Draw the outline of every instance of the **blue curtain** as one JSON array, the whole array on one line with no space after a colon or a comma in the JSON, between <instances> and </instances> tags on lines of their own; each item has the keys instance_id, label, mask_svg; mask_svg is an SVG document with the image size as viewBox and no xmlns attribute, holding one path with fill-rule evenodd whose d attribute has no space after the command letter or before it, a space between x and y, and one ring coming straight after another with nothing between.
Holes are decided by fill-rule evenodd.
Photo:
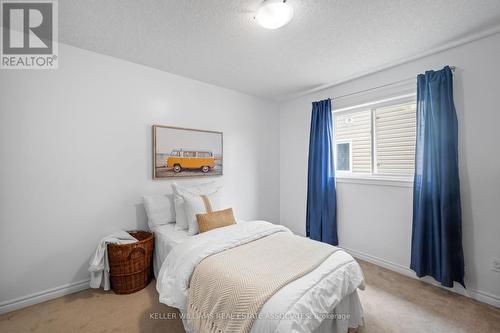
<instances>
[{"instance_id":1,"label":"blue curtain","mask_svg":"<svg viewBox=\"0 0 500 333\"><path fill-rule=\"evenodd\" d=\"M447 66L439 71L429 71L417 77L417 135L414 186L411 265L411 269L415 271L419 277L430 275L446 287L452 287L455 280L464 286L464 265L461 229L461 206L458 161L458 123L453 98L453 79L451 69Z\"/></svg>"},{"instance_id":2,"label":"blue curtain","mask_svg":"<svg viewBox=\"0 0 500 333\"><path fill-rule=\"evenodd\" d=\"M306 235L312 239L320 241L334 245L338 245L336 218L336 198L332 138L333 130L331 106L331 100L329 99L313 103L312 108L309 149L308 172L307 206L306 219Z\"/></svg>"}]
</instances>

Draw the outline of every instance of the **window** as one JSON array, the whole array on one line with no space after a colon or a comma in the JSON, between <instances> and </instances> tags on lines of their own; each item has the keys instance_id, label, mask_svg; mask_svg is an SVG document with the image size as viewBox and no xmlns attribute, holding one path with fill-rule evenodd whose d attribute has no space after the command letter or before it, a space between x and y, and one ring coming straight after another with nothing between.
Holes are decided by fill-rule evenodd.
<instances>
[{"instance_id":1,"label":"window","mask_svg":"<svg viewBox=\"0 0 500 333\"><path fill-rule=\"evenodd\" d=\"M352 168L351 161L352 160L351 153L351 142L349 142L339 141L341 140L337 141L335 146L336 152L335 157L336 155L336 170L342 172L351 172Z\"/></svg>"},{"instance_id":2,"label":"window","mask_svg":"<svg viewBox=\"0 0 500 333\"><path fill-rule=\"evenodd\" d=\"M196 157L196 152L192 151L184 151L184 157Z\"/></svg>"},{"instance_id":3,"label":"window","mask_svg":"<svg viewBox=\"0 0 500 333\"><path fill-rule=\"evenodd\" d=\"M351 173L363 173L367 174L371 173L371 110L362 110L355 112L349 112L334 114L335 126L334 132L335 136L335 147L338 143L351 142L349 148L352 161L351 164L353 168L349 168ZM341 171L337 165L336 167L336 171Z\"/></svg>"},{"instance_id":4,"label":"window","mask_svg":"<svg viewBox=\"0 0 500 333\"><path fill-rule=\"evenodd\" d=\"M212 157L212 153L210 152L199 152L198 151L197 156L203 158Z\"/></svg>"},{"instance_id":5,"label":"window","mask_svg":"<svg viewBox=\"0 0 500 333\"><path fill-rule=\"evenodd\" d=\"M362 177L371 178L375 176L386 177L409 178L413 176L416 134L416 103L414 97L389 103L371 103L371 106L354 107L334 111L334 150L337 175L341 177Z\"/></svg>"},{"instance_id":6,"label":"window","mask_svg":"<svg viewBox=\"0 0 500 333\"><path fill-rule=\"evenodd\" d=\"M400 105L390 106L382 108L374 109L374 126L375 148L375 172L379 174L406 175L412 175L414 172L414 164L416 137L416 107L415 103L409 103Z\"/></svg>"}]
</instances>

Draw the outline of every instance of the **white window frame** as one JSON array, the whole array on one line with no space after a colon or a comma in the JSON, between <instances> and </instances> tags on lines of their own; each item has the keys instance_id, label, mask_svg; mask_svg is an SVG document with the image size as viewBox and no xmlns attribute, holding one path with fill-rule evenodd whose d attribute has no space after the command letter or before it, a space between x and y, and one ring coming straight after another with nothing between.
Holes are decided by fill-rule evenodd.
<instances>
[{"instance_id":1,"label":"white window frame","mask_svg":"<svg viewBox=\"0 0 500 333\"><path fill-rule=\"evenodd\" d=\"M416 102L416 94L412 93L389 98L383 99L361 104L354 105L332 110L334 122L336 115L348 112L350 113L358 111L370 110L372 119L371 134L371 144L372 148L371 161L371 173L363 174L358 174L352 173L352 141L350 145L350 172L340 171L336 171L336 181L340 183L348 183L374 185L379 185L403 187L413 187L413 176L386 174L380 174L377 172L375 143L376 133L375 116L374 118L375 109L393 105ZM334 145L334 157L336 162L336 148L337 142L334 135L332 140ZM339 143L353 140L338 140ZM335 133L335 124L333 124L334 128Z\"/></svg>"},{"instance_id":2,"label":"white window frame","mask_svg":"<svg viewBox=\"0 0 500 333\"><path fill-rule=\"evenodd\" d=\"M335 142L334 143L334 160L335 170L336 176L348 176L352 175L352 166L353 168L352 161L352 140L348 139L349 140L339 140ZM337 167L337 144L347 144L345 143L349 144L349 170L338 170Z\"/></svg>"}]
</instances>

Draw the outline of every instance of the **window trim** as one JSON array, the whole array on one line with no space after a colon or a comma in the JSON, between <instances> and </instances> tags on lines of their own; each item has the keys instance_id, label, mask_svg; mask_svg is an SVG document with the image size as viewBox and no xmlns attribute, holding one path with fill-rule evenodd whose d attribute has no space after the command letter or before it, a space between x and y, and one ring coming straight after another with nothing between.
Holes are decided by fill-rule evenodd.
<instances>
[{"instance_id":1,"label":"window trim","mask_svg":"<svg viewBox=\"0 0 500 333\"><path fill-rule=\"evenodd\" d=\"M413 178L404 177L400 177L374 176L366 175L356 176L352 173L350 176L346 176L336 177L336 183L356 184L363 185L389 186L394 187L404 187L413 188Z\"/></svg>"},{"instance_id":2,"label":"window trim","mask_svg":"<svg viewBox=\"0 0 500 333\"><path fill-rule=\"evenodd\" d=\"M370 110L372 119L371 132L372 139L371 145L372 149L371 160L371 173L362 173L356 174L352 173L352 140L339 140L339 142L351 141L350 146L350 172L340 171L335 170L337 182L342 183L347 183L373 185L379 185L405 187L413 187L414 175L378 174L376 163L376 143L375 145L376 130L374 112L375 109L393 105L416 102L416 93L411 93L388 98L382 99L371 102L364 103L341 108L332 111L334 122L336 114L351 113L366 110ZM334 146L334 157L336 162L336 148L337 142L334 134L332 139ZM333 125L335 130L335 123Z\"/></svg>"},{"instance_id":3,"label":"window trim","mask_svg":"<svg viewBox=\"0 0 500 333\"><path fill-rule=\"evenodd\" d=\"M339 140L335 142L334 143L334 155L335 175L337 176L342 175L349 176L353 174L352 171L352 141L351 139L347 139L345 140ZM338 170L337 167L337 145L340 144L347 144L345 143L349 144L349 170Z\"/></svg>"}]
</instances>

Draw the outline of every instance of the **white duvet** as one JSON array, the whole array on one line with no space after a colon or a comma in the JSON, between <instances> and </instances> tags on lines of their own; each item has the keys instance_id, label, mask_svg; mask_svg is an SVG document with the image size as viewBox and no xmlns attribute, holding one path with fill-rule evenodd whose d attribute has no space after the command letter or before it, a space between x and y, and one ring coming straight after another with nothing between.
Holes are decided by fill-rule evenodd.
<instances>
[{"instance_id":1,"label":"white duvet","mask_svg":"<svg viewBox=\"0 0 500 333\"><path fill-rule=\"evenodd\" d=\"M335 252L317 268L306 275L290 283L275 294L265 303L252 327L252 332L304 332L323 331L320 326L326 326L325 319L333 313L341 315L355 313L355 316L344 322L346 331L348 326L354 327L361 324L362 310L356 292L357 288L363 288L363 275L361 269L355 260L348 254L340 250ZM194 236L174 247L163 263L157 278L157 289L162 303L180 309L181 313L185 313L189 285L191 276L199 262L208 256L277 232L292 232L285 227L262 221L253 221L216 229Z\"/></svg>"}]
</instances>

